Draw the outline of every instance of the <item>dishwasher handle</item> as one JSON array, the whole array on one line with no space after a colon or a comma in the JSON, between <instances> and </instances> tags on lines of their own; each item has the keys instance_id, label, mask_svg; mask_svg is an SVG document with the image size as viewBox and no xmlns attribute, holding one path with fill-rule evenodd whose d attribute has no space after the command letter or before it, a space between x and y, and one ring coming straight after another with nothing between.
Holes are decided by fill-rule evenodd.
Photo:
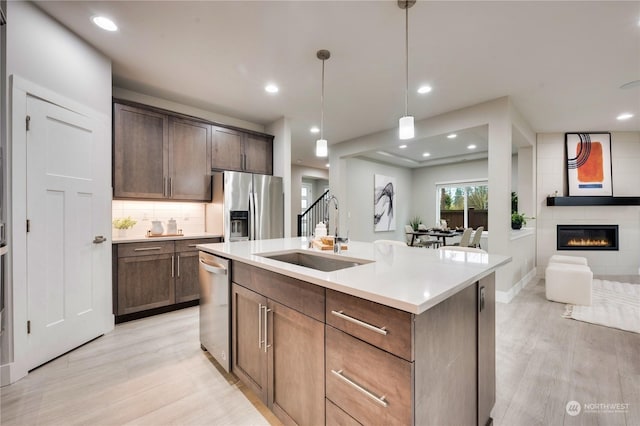
<instances>
[{"instance_id":1,"label":"dishwasher handle","mask_svg":"<svg viewBox=\"0 0 640 426\"><path fill-rule=\"evenodd\" d=\"M227 269L221 265L217 264L211 264L206 262L199 258L199 262L202 268L208 272L214 274L226 275L227 273Z\"/></svg>"}]
</instances>

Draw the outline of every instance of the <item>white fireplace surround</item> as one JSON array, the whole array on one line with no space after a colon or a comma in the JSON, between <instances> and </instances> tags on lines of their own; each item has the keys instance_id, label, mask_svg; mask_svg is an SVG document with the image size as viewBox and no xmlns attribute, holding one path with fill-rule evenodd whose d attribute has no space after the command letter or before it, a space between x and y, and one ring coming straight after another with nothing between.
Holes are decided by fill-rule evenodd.
<instances>
[{"instance_id":1,"label":"white fireplace surround","mask_svg":"<svg viewBox=\"0 0 640 426\"><path fill-rule=\"evenodd\" d=\"M559 253L556 249L556 228L558 224L569 225L602 225L619 224L619 251L561 251L560 254L574 254L586 257L594 275L631 275L640 274L640 206L546 206L546 198L556 192L560 196L565 195L566 177L564 161L564 133L537 134L537 213L537 256L538 276L542 276L551 256ZM640 132L615 132L611 134L613 196L640 196L640 188L636 187L640 179Z\"/></svg>"}]
</instances>

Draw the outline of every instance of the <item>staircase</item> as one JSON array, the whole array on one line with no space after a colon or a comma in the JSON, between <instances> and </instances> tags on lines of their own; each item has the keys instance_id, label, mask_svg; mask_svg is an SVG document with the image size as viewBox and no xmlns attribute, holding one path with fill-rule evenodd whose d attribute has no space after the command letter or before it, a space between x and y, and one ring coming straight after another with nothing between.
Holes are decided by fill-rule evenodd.
<instances>
[{"instance_id":1,"label":"staircase","mask_svg":"<svg viewBox=\"0 0 640 426\"><path fill-rule=\"evenodd\" d=\"M301 214L297 215L297 235L300 236L308 237L312 236L317 223L324 221L327 207L326 202L329 196L329 191L327 190L309 207Z\"/></svg>"}]
</instances>

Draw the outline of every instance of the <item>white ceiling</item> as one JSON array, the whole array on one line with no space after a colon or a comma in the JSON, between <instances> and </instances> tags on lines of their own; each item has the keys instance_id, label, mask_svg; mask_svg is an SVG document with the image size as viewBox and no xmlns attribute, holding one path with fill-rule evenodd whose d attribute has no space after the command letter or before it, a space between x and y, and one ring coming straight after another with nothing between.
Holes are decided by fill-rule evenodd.
<instances>
[{"instance_id":1,"label":"white ceiling","mask_svg":"<svg viewBox=\"0 0 640 426\"><path fill-rule=\"evenodd\" d=\"M325 138L332 144L397 126L397 119L404 114L404 11L390 1L37 1L37 5L112 59L114 85L266 125L284 116L290 119L292 131L292 162L324 168L325 162L312 155L316 137L308 129L320 121L321 61L316 58L317 49L330 49L332 57L326 62L325 93ZM591 131L640 131L640 87L620 89L623 84L640 78L640 1L496 2L474 1L419 1L409 12L410 88L409 111L418 120L508 95L536 132ZM101 13L114 19L120 28L115 34L97 29L88 18ZM422 150L435 150L438 144L450 143L446 138L440 142L431 140L413 154L390 152L423 161ZM262 90L267 82L279 84L280 92L273 96ZM419 95L414 91L425 82L433 87L431 94ZM624 122L615 119L621 112L634 112L635 117ZM447 155L467 153L465 144L461 150Z\"/></svg>"}]
</instances>

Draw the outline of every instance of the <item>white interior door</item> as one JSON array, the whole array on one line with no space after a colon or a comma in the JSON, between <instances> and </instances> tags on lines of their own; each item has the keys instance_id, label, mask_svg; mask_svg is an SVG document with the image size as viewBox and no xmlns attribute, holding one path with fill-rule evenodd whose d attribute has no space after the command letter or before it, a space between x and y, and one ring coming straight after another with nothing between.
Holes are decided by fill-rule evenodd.
<instances>
[{"instance_id":1,"label":"white interior door","mask_svg":"<svg viewBox=\"0 0 640 426\"><path fill-rule=\"evenodd\" d=\"M96 236L110 236L109 221L105 227L105 200L110 200L108 185L104 185L104 165L98 162L110 162L101 155L100 139L96 137L96 125L92 119L31 96L27 100L27 113L30 118L27 134L27 214L30 229L27 235L27 307L30 332L28 336L30 369L48 361L104 333L105 315L109 314L111 301L108 278L110 244Z\"/></svg>"}]
</instances>

